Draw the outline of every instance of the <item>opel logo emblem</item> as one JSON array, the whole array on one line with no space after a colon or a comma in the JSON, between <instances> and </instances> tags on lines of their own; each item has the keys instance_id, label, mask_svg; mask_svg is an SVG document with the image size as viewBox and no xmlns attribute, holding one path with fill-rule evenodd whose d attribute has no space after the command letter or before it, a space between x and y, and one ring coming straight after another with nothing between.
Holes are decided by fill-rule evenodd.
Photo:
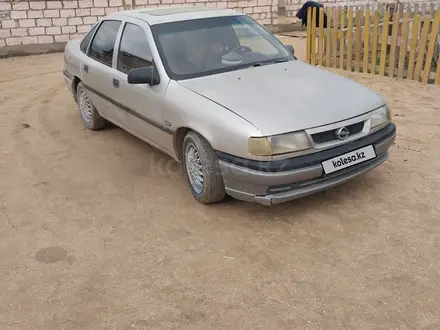
<instances>
[{"instance_id":1,"label":"opel logo emblem","mask_svg":"<svg viewBox=\"0 0 440 330\"><path fill-rule=\"evenodd\" d=\"M349 136L349 132L347 128L346 127L342 127L342 128L337 129L335 133L337 138L341 140L345 140Z\"/></svg>"}]
</instances>

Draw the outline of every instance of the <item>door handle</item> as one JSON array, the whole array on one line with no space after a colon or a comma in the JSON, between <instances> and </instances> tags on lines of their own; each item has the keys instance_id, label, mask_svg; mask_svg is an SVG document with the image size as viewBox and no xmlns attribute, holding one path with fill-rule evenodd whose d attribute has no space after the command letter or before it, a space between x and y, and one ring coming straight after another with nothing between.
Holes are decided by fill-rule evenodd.
<instances>
[{"instance_id":1,"label":"door handle","mask_svg":"<svg viewBox=\"0 0 440 330\"><path fill-rule=\"evenodd\" d=\"M112 84L113 82L113 87L118 88L119 88L119 80L118 80L114 78L113 79Z\"/></svg>"},{"instance_id":2,"label":"door handle","mask_svg":"<svg viewBox=\"0 0 440 330\"><path fill-rule=\"evenodd\" d=\"M88 65L84 65L84 67L83 67L85 72L88 72L89 70L89 69Z\"/></svg>"}]
</instances>

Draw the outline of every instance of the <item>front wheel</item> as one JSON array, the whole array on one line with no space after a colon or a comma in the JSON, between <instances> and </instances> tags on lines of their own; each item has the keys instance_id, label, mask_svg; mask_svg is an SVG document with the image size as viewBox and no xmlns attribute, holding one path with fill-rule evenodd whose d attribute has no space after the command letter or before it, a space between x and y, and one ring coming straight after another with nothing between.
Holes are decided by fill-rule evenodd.
<instances>
[{"instance_id":1,"label":"front wheel","mask_svg":"<svg viewBox=\"0 0 440 330\"><path fill-rule=\"evenodd\" d=\"M205 204L213 203L222 200L225 196L225 189L223 179L218 164L217 158L215 152L206 140L198 134L194 132L190 132L184 137L183 148L183 162L185 175L190 186L193 195L196 199L198 201Z\"/></svg>"}]
</instances>

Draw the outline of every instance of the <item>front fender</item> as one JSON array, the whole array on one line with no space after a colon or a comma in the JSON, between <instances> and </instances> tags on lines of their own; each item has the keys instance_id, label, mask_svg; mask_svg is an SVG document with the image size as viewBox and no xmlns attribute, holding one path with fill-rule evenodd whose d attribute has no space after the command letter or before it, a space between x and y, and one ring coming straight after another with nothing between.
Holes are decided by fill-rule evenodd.
<instances>
[{"instance_id":1,"label":"front fender","mask_svg":"<svg viewBox=\"0 0 440 330\"><path fill-rule=\"evenodd\" d=\"M167 105L165 112L165 120L171 124L172 129L176 132L183 128L192 130L197 132L205 138L215 150L243 157L249 157L248 152L248 140L250 136L263 136L261 132L249 122L222 106L182 86L175 81L171 81L167 89L165 97ZM180 154L178 149L176 153Z\"/></svg>"}]
</instances>

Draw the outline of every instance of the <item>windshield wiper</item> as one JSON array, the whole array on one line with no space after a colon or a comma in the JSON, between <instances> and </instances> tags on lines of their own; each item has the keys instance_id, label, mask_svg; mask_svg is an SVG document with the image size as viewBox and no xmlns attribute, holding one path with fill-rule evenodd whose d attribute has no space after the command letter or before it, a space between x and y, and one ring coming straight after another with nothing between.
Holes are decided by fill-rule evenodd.
<instances>
[{"instance_id":1,"label":"windshield wiper","mask_svg":"<svg viewBox=\"0 0 440 330\"><path fill-rule=\"evenodd\" d=\"M289 60L287 59L279 59L277 60L273 60L269 61L259 62L253 64L250 66L257 67L269 64L278 63L286 62Z\"/></svg>"},{"instance_id":2,"label":"windshield wiper","mask_svg":"<svg viewBox=\"0 0 440 330\"><path fill-rule=\"evenodd\" d=\"M287 59L276 59L278 60L274 60L258 62L250 64L243 64L233 67L230 68L233 70L240 70L247 69L253 67L257 67L275 63L279 63L286 62L289 60Z\"/></svg>"}]
</instances>

